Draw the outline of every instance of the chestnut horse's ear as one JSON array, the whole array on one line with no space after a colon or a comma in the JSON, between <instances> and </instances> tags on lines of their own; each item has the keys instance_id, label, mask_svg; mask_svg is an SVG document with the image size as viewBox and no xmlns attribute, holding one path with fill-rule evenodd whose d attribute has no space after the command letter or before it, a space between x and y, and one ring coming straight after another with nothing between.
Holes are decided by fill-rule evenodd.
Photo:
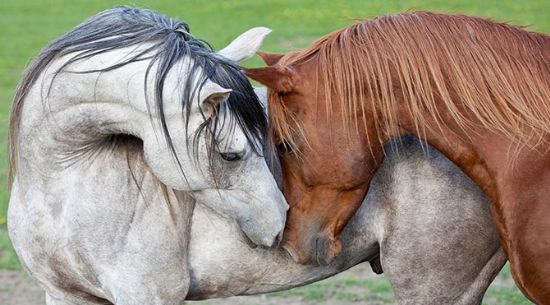
<instances>
[{"instance_id":1,"label":"chestnut horse's ear","mask_svg":"<svg viewBox=\"0 0 550 305\"><path fill-rule=\"evenodd\" d=\"M260 83L277 92L284 93L289 92L293 89L294 85L293 76L294 73L289 69L284 67L278 66L267 66L269 67L255 68L245 68L244 71L248 77L259 82Z\"/></svg>"},{"instance_id":2,"label":"chestnut horse's ear","mask_svg":"<svg viewBox=\"0 0 550 305\"><path fill-rule=\"evenodd\" d=\"M269 53L261 51L257 51L256 54L261 57L264 62L269 66L271 66L277 64L279 61L284 55L285 54Z\"/></svg>"}]
</instances>

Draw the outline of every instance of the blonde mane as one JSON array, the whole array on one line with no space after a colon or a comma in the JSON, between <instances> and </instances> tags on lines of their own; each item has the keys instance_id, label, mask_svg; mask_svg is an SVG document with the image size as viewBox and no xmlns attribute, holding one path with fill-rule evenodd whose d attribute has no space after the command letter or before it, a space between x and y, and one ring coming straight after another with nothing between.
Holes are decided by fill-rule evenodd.
<instances>
[{"instance_id":1,"label":"blonde mane","mask_svg":"<svg viewBox=\"0 0 550 305\"><path fill-rule=\"evenodd\" d=\"M420 136L427 128L426 113L439 125L443 125L442 110L452 118L460 128L470 132L482 127L501 134L519 143L532 146L542 143L548 144L550 129L550 38L547 34L532 33L511 25L473 17L422 12L413 12L377 18L353 25L322 37L305 50L288 54L278 62L284 66L291 65L310 60L316 60L318 81L325 83L325 94L328 114L332 111L332 104L340 105L344 126L348 126L351 115L362 116L366 127L366 109L374 109L369 114L374 121L380 142L397 131L399 118L395 111L399 102L405 100ZM272 102L269 107L273 132L292 145L291 135L300 127L282 103ZM279 99L273 91L269 98Z\"/></svg>"}]
</instances>

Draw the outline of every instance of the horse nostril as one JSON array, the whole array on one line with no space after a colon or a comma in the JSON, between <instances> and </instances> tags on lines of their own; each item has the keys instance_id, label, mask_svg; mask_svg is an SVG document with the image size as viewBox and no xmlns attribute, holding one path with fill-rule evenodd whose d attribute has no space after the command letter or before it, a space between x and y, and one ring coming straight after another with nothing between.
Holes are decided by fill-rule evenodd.
<instances>
[{"instance_id":1,"label":"horse nostril","mask_svg":"<svg viewBox=\"0 0 550 305\"><path fill-rule=\"evenodd\" d=\"M334 258L335 258L336 254L333 250L330 238L323 235L317 235L311 242L312 249L311 254L309 259L311 264L315 264L319 266L325 266L331 263Z\"/></svg>"},{"instance_id":2,"label":"horse nostril","mask_svg":"<svg viewBox=\"0 0 550 305\"><path fill-rule=\"evenodd\" d=\"M318 235L315 239L314 244L316 245L314 246L315 252L315 260L317 264L318 265L320 266L321 264L319 260L319 238Z\"/></svg>"}]
</instances>

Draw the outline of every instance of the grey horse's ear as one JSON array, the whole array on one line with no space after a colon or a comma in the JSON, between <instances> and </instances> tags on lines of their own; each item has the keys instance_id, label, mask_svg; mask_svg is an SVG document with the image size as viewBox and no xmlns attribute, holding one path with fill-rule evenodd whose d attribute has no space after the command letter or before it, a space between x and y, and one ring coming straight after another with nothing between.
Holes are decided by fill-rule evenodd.
<instances>
[{"instance_id":1,"label":"grey horse's ear","mask_svg":"<svg viewBox=\"0 0 550 305\"><path fill-rule=\"evenodd\" d=\"M248 59L254 56L257 51L259 50L264 39L270 32L271 34L271 29L263 27L257 27L249 30L245 32L236 38L227 46L223 49L217 53L233 61L238 62Z\"/></svg>"},{"instance_id":2,"label":"grey horse's ear","mask_svg":"<svg viewBox=\"0 0 550 305\"><path fill-rule=\"evenodd\" d=\"M227 89L222 87L214 82L208 81L201 89L199 99L200 107L202 112L207 113L211 115L215 115L216 111L218 105L228 99L232 91L231 89Z\"/></svg>"}]
</instances>

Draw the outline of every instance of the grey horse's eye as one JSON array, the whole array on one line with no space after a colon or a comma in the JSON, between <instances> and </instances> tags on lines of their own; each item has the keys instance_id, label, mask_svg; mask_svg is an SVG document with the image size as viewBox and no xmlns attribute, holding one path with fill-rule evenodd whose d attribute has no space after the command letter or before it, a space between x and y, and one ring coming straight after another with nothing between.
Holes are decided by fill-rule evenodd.
<instances>
[{"instance_id":1,"label":"grey horse's eye","mask_svg":"<svg viewBox=\"0 0 550 305\"><path fill-rule=\"evenodd\" d=\"M242 155L238 153L220 153L221 156L224 160L229 161L237 161L242 159Z\"/></svg>"}]
</instances>

